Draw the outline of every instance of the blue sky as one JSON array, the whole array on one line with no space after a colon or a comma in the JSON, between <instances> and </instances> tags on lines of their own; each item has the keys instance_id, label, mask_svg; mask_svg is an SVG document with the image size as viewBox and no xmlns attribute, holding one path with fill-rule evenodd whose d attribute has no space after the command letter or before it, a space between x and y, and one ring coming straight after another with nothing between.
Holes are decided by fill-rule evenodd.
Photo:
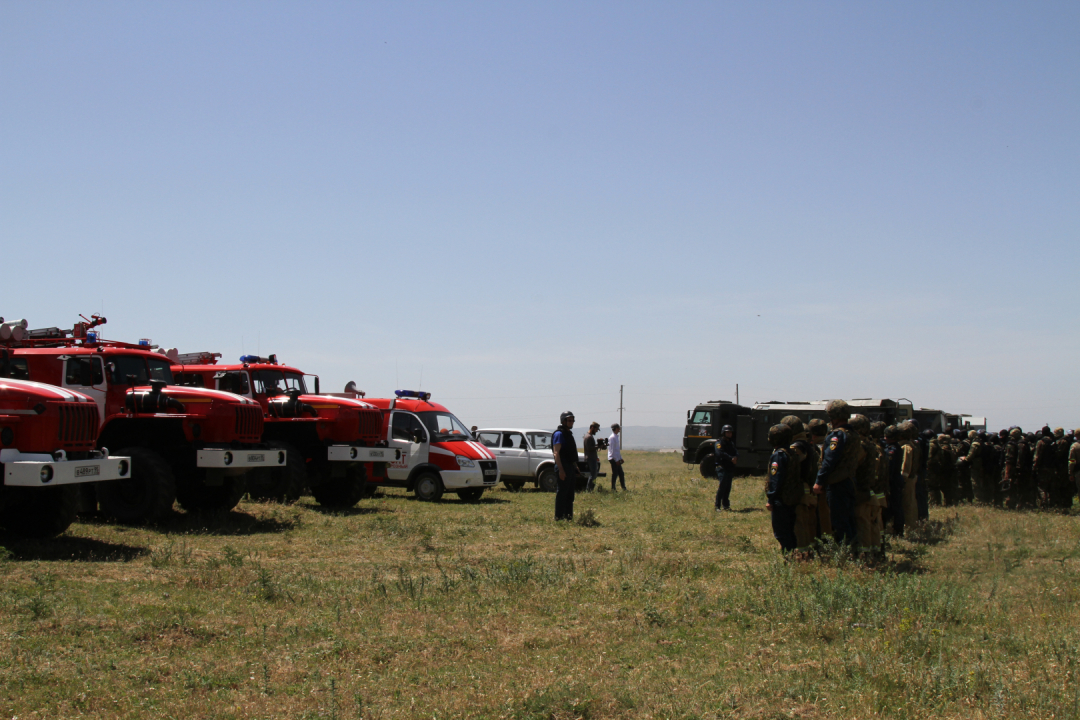
<instances>
[{"instance_id":1,"label":"blue sky","mask_svg":"<svg viewBox=\"0 0 1080 720\"><path fill-rule=\"evenodd\" d=\"M693 403L716 398L754 400L885 396L990 418L990 425L1080 425L1076 373L1080 203L1080 6L1075 3L89 3L9 2L0 4L0 225L5 263L0 315L67 327L82 313L105 312L107 336L235 355L260 351L319 374L328 390L353 380L374 396L421 383L469 424L553 425L564 408L605 423L615 418L620 383L626 386L626 424L680 426Z\"/></svg>"}]
</instances>

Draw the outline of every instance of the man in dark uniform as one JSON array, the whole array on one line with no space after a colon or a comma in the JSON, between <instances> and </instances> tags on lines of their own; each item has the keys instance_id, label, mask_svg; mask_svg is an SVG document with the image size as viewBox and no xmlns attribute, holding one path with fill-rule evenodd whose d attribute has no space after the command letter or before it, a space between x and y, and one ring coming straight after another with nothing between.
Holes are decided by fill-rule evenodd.
<instances>
[{"instance_id":1,"label":"man in dark uniform","mask_svg":"<svg viewBox=\"0 0 1080 720\"><path fill-rule=\"evenodd\" d=\"M1060 507L1061 505L1056 486L1056 457L1054 451L1054 439L1052 430L1047 426L1043 426L1040 437L1037 441L1034 450L1033 468L1042 505L1045 508Z\"/></svg>"},{"instance_id":2,"label":"man in dark uniform","mask_svg":"<svg viewBox=\"0 0 1080 720\"><path fill-rule=\"evenodd\" d=\"M552 443L559 480L555 501L555 520L572 520L575 495L575 487L578 472L577 467L578 459L576 441L572 433L575 418L572 412L563 412L560 417L560 425L553 435Z\"/></svg>"},{"instance_id":3,"label":"man in dark uniform","mask_svg":"<svg viewBox=\"0 0 1080 720\"><path fill-rule=\"evenodd\" d=\"M809 434L809 440L817 449L816 457L814 458L813 475L811 486L816 482L816 478L824 448L825 438L828 433L828 425L818 417L810 420L806 427ZM829 507L824 497L820 497L817 503L817 520L816 539L824 541L826 537L832 537L833 532Z\"/></svg>"},{"instance_id":4,"label":"man in dark uniform","mask_svg":"<svg viewBox=\"0 0 1080 720\"><path fill-rule=\"evenodd\" d=\"M927 479L928 469L927 471L929 441L934 435L930 429L920 432L920 426L917 420L911 419L904 423L912 428L917 435L911 440L917 448L918 466L917 479L915 487L915 498L918 510L918 521L929 519L929 493Z\"/></svg>"},{"instance_id":5,"label":"man in dark uniform","mask_svg":"<svg viewBox=\"0 0 1080 720\"><path fill-rule=\"evenodd\" d=\"M1072 440L1067 439L1063 428L1059 427L1054 430L1055 481L1056 494L1059 501L1059 506L1063 509L1069 509L1072 505L1072 498L1075 492L1075 487L1068 473L1068 459Z\"/></svg>"},{"instance_id":6,"label":"man in dark uniform","mask_svg":"<svg viewBox=\"0 0 1080 720\"><path fill-rule=\"evenodd\" d=\"M851 412L850 407L844 400L832 400L826 406L826 412L829 417L832 430L826 437L822 460L813 490L817 495L825 494L830 510L834 538L839 543L853 546L856 542L855 509L855 471L864 454L862 443L848 425Z\"/></svg>"},{"instance_id":7,"label":"man in dark uniform","mask_svg":"<svg viewBox=\"0 0 1080 720\"><path fill-rule=\"evenodd\" d=\"M801 419L793 414L781 419L781 423L791 428L793 434L790 450L799 461L799 475L804 486L802 498L795 509L795 530L797 550L804 557L808 557L812 551L818 528L818 496L813 494L812 489L816 476L819 461L817 446L811 442Z\"/></svg>"},{"instance_id":8,"label":"man in dark uniform","mask_svg":"<svg viewBox=\"0 0 1080 720\"><path fill-rule=\"evenodd\" d=\"M716 460L716 468L719 484L715 501L715 511L730 510L730 503L729 498L737 460L737 451L734 441L734 428L730 425L724 425L714 449Z\"/></svg>"},{"instance_id":9,"label":"man in dark uniform","mask_svg":"<svg viewBox=\"0 0 1080 720\"><path fill-rule=\"evenodd\" d=\"M774 535L784 552L794 551L797 547L797 539L795 530L796 510L802 498L803 486L799 471L799 461L790 448L793 435L791 428L783 423L770 427L768 438L774 450L770 458L766 489L767 503L766 507L770 512Z\"/></svg>"},{"instance_id":10,"label":"man in dark uniform","mask_svg":"<svg viewBox=\"0 0 1080 720\"><path fill-rule=\"evenodd\" d=\"M896 426L889 426L884 429L885 452L887 463L888 490L889 494L888 501L889 518L892 525L892 532L894 536L903 536L904 530L904 504L903 500L904 480L901 470L903 451L899 442L901 434Z\"/></svg>"}]
</instances>

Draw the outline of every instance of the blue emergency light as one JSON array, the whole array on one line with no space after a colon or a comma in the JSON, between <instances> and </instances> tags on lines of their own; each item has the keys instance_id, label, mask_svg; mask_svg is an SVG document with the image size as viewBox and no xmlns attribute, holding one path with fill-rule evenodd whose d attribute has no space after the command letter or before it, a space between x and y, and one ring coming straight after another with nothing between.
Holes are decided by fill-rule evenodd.
<instances>
[{"instance_id":1,"label":"blue emergency light","mask_svg":"<svg viewBox=\"0 0 1080 720\"><path fill-rule=\"evenodd\" d=\"M432 393L428 392L406 390L396 390L395 395L399 398L416 398L426 402L430 399Z\"/></svg>"},{"instance_id":2,"label":"blue emergency light","mask_svg":"<svg viewBox=\"0 0 1080 720\"><path fill-rule=\"evenodd\" d=\"M251 364L260 362L261 358L255 355L244 355L240 357L240 363Z\"/></svg>"},{"instance_id":3,"label":"blue emergency light","mask_svg":"<svg viewBox=\"0 0 1080 720\"><path fill-rule=\"evenodd\" d=\"M98 340L98 333L95 331L88 331L86 335L86 343L96 343Z\"/></svg>"},{"instance_id":4,"label":"blue emergency light","mask_svg":"<svg viewBox=\"0 0 1080 720\"><path fill-rule=\"evenodd\" d=\"M151 340L148 338L140 338L138 341L138 345L142 347L149 347L151 344Z\"/></svg>"}]
</instances>

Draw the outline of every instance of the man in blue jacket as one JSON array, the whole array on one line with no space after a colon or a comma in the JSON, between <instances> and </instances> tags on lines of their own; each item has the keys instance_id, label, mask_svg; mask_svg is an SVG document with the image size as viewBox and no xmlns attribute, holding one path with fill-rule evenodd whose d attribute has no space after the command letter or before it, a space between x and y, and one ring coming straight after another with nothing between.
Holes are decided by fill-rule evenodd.
<instances>
[{"instance_id":1,"label":"man in blue jacket","mask_svg":"<svg viewBox=\"0 0 1080 720\"><path fill-rule=\"evenodd\" d=\"M575 495L575 487L578 472L577 463L578 458L576 442L572 432L575 419L573 413L568 411L561 414L560 419L560 425L553 435L552 442L556 467L558 472L558 487L555 500L555 520L572 520Z\"/></svg>"}]
</instances>

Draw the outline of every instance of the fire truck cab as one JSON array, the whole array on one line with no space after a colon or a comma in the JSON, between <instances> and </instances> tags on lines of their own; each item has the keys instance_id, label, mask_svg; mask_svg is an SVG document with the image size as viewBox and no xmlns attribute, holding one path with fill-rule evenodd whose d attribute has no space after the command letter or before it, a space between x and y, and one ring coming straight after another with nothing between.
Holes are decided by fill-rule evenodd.
<instances>
[{"instance_id":1,"label":"fire truck cab","mask_svg":"<svg viewBox=\"0 0 1080 720\"><path fill-rule=\"evenodd\" d=\"M10 378L10 359L6 350L0 351L0 523L8 532L29 537L49 537L63 532L73 521L80 505L80 485L87 483L118 480L128 477L131 467L131 457L110 455L107 449L97 449L98 410L94 402L83 394L44 384Z\"/></svg>"},{"instance_id":2,"label":"fire truck cab","mask_svg":"<svg viewBox=\"0 0 1080 720\"><path fill-rule=\"evenodd\" d=\"M464 501L477 502L486 490L499 482L499 468L495 456L472 436L468 428L444 406L430 402L430 393L398 389L395 398L365 400L381 410L383 415L382 431L389 447L400 451L401 457L387 466L385 478L371 478L376 484L405 488L415 493L418 500L437 501L447 492L454 492Z\"/></svg>"},{"instance_id":3,"label":"fire truck cab","mask_svg":"<svg viewBox=\"0 0 1080 720\"><path fill-rule=\"evenodd\" d=\"M366 467L373 463L385 464L399 456L383 439L381 429L382 416L379 410L361 399L319 394L319 378L278 362L275 354L265 358L252 355L241 356L239 364L217 364L218 353L193 353L178 356L172 369L178 383L188 386L230 391L258 403L264 415L263 438L267 444L287 450L291 459L288 472L269 485L248 487L252 495L292 502L309 490L320 504L331 507L350 507L369 492Z\"/></svg>"}]
</instances>

